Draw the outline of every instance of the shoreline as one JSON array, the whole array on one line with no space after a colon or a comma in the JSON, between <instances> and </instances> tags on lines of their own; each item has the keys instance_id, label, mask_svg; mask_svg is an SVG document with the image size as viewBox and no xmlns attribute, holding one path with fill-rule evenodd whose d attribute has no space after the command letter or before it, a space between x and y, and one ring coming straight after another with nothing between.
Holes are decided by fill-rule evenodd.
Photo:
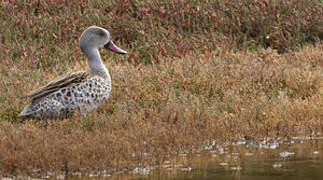
<instances>
[{"instance_id":1,"label":"shoreline","mask_svg":"<svg viewBox=\"0 0 323 180\"><path fill-rule=\"evenodd\" d=\"M135 167L131 169L98 169L90 167L85 167L72 171L61 171L57 172L49 171L43 171L40 169L33 169L31 174L27 175L16 175L0 176L9 179L29 179L33 178L50 179L94 179L98 178L109 179L113 178L124 179L149 178L157 176L165 176L176 177L178 173L188 173L193 170L195 171L199 168L206 168L205 163L216 162L221 166L226 168L227 170L238 171L245 168L245 162L248 158L255 158L259 161L265 161L266 158L262 159L263 154L266 153L276 154L276 157L275 161L271 160L272 166L274 168L282 168L287 160L298 154L297 149L291 148L294 144L298 146L307 144L311 147L307 151L312 150L312 154L318 157L321 152L320 146L316 143L322 143L323 137L294 137L288 138L274 137L267 137L254 141L247 140L243 138L238 141L219 144L215 143L211 146L205 144L196 149L188 150L182 153L174 153L162 162L160 164L143 166L139 164ZM200 161L202 157L205 161ZM166 173L162 175L161 172ZM303 151L301 154L305 154Z\"/></svg>"}]
</instances>

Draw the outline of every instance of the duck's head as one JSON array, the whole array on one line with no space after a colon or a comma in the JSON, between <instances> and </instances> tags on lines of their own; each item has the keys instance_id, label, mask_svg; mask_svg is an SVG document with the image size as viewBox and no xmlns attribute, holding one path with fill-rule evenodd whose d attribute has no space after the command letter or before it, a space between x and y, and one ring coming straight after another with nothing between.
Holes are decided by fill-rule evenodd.
<instances>
[{"instance_id":1,"label":"duck's head","mask_svg":"<svg viewBox=\"0 0 323 180\"><path fill-rule=\"evenodd\" d=\"M97 26L92 26L88 28L87 28L82 34L80 38L80 47L83 52L84 52L85 49L92 48L99 48L103 47L108 49L114 52L121 54L126 54L127 52L117 47L112 41L110 37L110 33L105 29Z\"/></svg>"}]
</instances>

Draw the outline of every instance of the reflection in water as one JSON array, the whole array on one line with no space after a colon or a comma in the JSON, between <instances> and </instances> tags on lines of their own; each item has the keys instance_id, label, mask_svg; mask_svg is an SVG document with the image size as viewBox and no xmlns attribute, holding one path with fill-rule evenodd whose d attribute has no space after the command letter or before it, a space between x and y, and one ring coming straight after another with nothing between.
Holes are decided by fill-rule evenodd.
<instances>
[{"instance_id":1,"label":"reflection in water","mask_svg":"<svg viewBox=\"0 0 323 180\"><path fill-rule=\"evenodd\" d=\"M63 175L57 175L48 171L47 176L42 176L41 179L67 179L76 180L83 179L87 180L98 179L125 179L146 180L150 179L167 180L226 180L236 179L243 180L251 179L264 180L313 180L322 179L323 175L323 138L296 137L291 140L287 140L282 138L265 138L258 143L256 143L247 138L243 138L239 141L232 143L226 143L218 146L214 140L205 142L203 146L188 151L184 151L180 153L175 157L169 160L164 161L162 165L146 167L138 167L132 170L127 170L119 172L114 172L110 173L106 170L100 171L88 172L86 169L82 172L73 172L67 176ZM7 178L10 180L15 178Z\"/></svg>"},{"instance_id":2,"label":"reflection in water","mask_svg":"<svg viewBox=\"0 0 323 180\"><path fill-rule=\"evenodd\" d=\"M181 168L174 168L170 171L164 168L161 168L152 172L148 175L129 178L132 179L161 179L166 180L170 179L183 180L211 180L215 179L219 180L226 179L243 179L278 180L305 180L315 180L323 178L323 139L318 138L313 140L309 140L306 138L294 138L293 140L286 142L280 139L268 139L259 144L245 143L234 143L232 144L214 148L214 150L207 151L203 151L197 154L190 154L180 157L173 161L174 165L179 162L184 166Z\"/></svg>"}]
</instances>

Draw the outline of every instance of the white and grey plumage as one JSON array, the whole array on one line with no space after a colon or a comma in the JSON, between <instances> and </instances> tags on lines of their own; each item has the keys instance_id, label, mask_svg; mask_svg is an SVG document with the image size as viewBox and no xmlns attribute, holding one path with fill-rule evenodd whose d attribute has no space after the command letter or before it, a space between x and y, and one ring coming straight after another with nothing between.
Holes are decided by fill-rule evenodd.
<instances>
[{"instance_id":1,"label":"white and grey plumage","mask_svg":"<svg viewBox=\"0 0 323 180\"><path fill-rule=\"evenodd\" d=\"M84 116L89 112L103 103L109 96L111 89L111 79L108 71L102 62L98 49L99 48L104 47L114 52L121 54L126 54L127 52L114 45L110 38L109 32L103 28L95 26L91 26L82 33L80 40L80 47L82 51L86 56L88 60L88 70L67 74L57 78L45 86L33 91L21 97L24 98L30 98L31 101L17 117L24 118L55 119L61 119L73 116L74 113L77 112Z\"/></svg>"}]
</instances>

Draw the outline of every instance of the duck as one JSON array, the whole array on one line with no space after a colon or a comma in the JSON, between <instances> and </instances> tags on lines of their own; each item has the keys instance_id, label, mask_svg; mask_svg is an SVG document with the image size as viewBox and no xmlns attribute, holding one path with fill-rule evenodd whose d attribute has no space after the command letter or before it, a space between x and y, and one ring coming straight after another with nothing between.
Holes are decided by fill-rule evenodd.
<instances>
[{"instance_id":1,"label":"duck","mask_svg":"<svg viewBox=\"0 0 323 180\"><path fill-rule=\"evenodd\" d=\"M86 71L81 71L69 73L59 77L50 82L46 85L27 94L22 96L21 98L26 98L30 99L30 103L26 106L24 108L17 117L25 119L41 119L45 120L50 119L63 119L75 116L75 114L79 114L82 116L86 116L91 111L103 104L109 97L111 90L111 78L108 70L103 63L100 56L99 49L104 48L119 54L127 54L127 52L116 46L111 39L109 31L103 28L96 26L90 26L81 35L79 42L80 49L87 59L88 67Z\"/></svg>"}]
</instances>

